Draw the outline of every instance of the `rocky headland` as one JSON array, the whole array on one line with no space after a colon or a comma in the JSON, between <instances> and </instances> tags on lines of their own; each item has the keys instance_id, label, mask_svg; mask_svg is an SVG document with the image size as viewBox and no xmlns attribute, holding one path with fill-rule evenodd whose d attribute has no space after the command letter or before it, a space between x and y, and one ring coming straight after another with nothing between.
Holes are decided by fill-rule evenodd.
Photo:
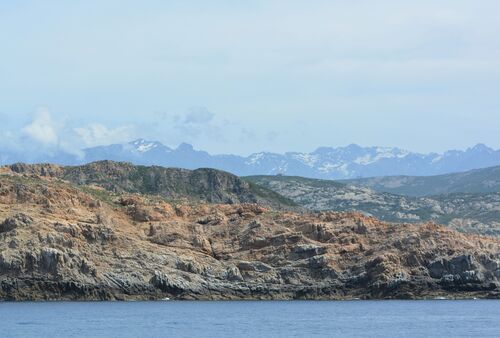
<instances>
[{"instance_id":1,"label":"rocky headland","mask_svg":"<svg viewBox=\"0 0 500 338\"><path fill-rule=\"evenodd\" d=\"M414 224L388 223L354 212L304 212L272 207L288 201L265 191L256 191L249 185L223 173L179 171L179 178L165 178L162 169L155 169L156 175L142 168L127 167L124 175L120 165L108 162L89 168L64 168L56 166L14 166L0 168L0 300L120 300L157 299L370 299L410 298L500 298L500 238L460 233L433 223ZM152 188L163 187L157 192L143 191L133 178L153 182ZM109 172L105 175L98 176L103 167ZM171 196L165 196L164 191L174 191ZM219 190L206 193L215 187ZM270 197L273 203L265 203Z\"/></svg>"}]
</instances>

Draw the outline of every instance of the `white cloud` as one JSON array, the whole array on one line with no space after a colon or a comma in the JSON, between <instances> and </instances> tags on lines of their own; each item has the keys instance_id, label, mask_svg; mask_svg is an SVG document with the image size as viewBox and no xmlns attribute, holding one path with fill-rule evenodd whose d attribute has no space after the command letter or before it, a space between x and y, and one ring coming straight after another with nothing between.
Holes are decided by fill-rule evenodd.
<instances>
[{"instance_id":1,"label":"white cloud","mask_svg":"<svg viewBox=\"0 0 500 338\"><path fill-rule=\"evenodd\" d=\"M74 131L81 140L85 147L92 147L102 145L117 143L121 143L126 142L131 140L135 134L133 126L122 126L115 128L109 128L101 124L94 123L83 127L74 128Z\"/></svg>"},{"instance_id":2,"label":"white cloud","mask_svg":"<svg viewBox=\"0 0 500 338\"><path fill-rule=\"evenodd\" d=\"M59 140L57 132L57 128L52 118L50 113L47 108L42 108L37 112L33 121L29 124L22 128L22 133L27 136L34 141L44 146L57 146Z\"/></svg>"},{"instance_id":3,"label":"white cloud","mask_svg":"<svg viewBox=\"0 0 500 338\"><path fill-rule=\"evenodd\" d=\"M97 123L93 123L83 126L75 126L68 123L68 119L61 116L51 114L47 108L43 108L38 110L34 115L33 119L26 125L16 130L6 128L0 131L0 149L5 152L11 152L27 159L36 159L45 155L51 155L62 153L74 155L80 158L84 156L83 148L102 145L106 145L114 143L122 143L130 141L133 137L135 133L133 125L120 126L113 128Z\"/></svg>"}]
</instances>

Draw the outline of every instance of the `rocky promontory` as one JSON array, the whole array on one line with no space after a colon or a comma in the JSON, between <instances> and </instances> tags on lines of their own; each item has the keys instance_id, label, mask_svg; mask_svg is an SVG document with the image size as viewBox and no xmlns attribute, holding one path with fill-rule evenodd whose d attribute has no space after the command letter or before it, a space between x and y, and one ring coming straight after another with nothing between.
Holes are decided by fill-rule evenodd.
<instances>
[{"instance_id":1,"label":"rocky promontory","mask_svg":"<svg viewBox=\"0 0 500 338\"><path fill-rule=\"evenodd\" d=\"M133 193L123 188L111 189L85 181L83 186L56 167L45 166L43 170L28 167L0 169L0 300L61 300L204 299L345 299L432 298L436 297L459 298L500 298L500 243L498 238L459 233L433 223L416 224L388 223L353 212L319 212L313 213L278 210L251 200L247 203L236 198L240 191L234 191L229 204L201 201L170 199L158 194ZM130 183L119 177L115 179L127 188ZM244 184L239 186L246 195L252 191ZM198 179L182 172L182 180ZM89 177L78 172L71 172L72 177ZM230 184L215 177L215 184ZM169 177L162 185L174 184ZM145 175L154 182L156 176Z\"/></svg>"}]
</instances>

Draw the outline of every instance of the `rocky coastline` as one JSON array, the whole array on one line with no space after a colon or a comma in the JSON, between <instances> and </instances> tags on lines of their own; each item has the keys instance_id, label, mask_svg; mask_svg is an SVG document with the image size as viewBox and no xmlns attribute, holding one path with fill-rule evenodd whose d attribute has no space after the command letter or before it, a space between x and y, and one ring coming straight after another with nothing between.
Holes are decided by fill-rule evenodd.
<instances>
[{"instance_id":1,"label":"rocky coastline","mask_svg":"<svg viewBox=\"0 0 500 338\"><path fill-rule=\"evenodd\" d=\"M370 299L500 298L500 243L499 238L459 233L433 223L416 224L388 223L353 212L322 212L312 213L277 210L254 203L219 204L184 201L170 201L158 196L110 192L95 186L80 186L58 178L4 171L0 175L0 300L151 300L174 299L216 300L255 299L315 299L319 300Z\"/></svg>"}]
</instances>

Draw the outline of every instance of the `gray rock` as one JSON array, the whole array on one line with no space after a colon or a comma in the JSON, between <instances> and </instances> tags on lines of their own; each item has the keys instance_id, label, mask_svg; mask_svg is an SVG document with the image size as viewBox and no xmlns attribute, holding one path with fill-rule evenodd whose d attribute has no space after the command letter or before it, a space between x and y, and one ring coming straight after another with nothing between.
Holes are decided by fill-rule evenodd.
<instances>
[{"instance_id":1,"label":"gray rock","mask_svg":"<svg viewBox=\"0 0 500 338\"><path fill-rule=\"evenodd\" d=\"M188 282L178 275L168 275L159 271L155 271L153 277L150 279L150 283L155 287L159 289L164 292L175 295L179 295L186 291L190 289Z\"/></svg>"},{"instance_id":2,"label":"gray rock","mask_svg":"<svg viewBox=\"0 0 500 338\"><path fill-rule=\"evenodd\" d=\"M321 269L326 267L328 262L328 261L325 256L319 255L321 256L315 256L310 258L309 261L309 267L312 269Z\"/></svg>"},{"instance_id":3,"label":"gray rock","mask_svg":"<svg viewBox=\"0 0 500 338\"><path fill-rule=\"evenodd\" d=\"M52 248L44 248L40 253L40 269L45 272L48 272L56 275L60 266L63 262L63 254L59 250Z\"/></svg>"},{"instance_id":4,"label":"gray rock","mask_svg":"<svg viewBox=\"0 0 500 338\"><path fill-rule=\"evenodd\" d=\"M22 213L19 213L15 215L6 219L1 223L0 224L0 233L7 232L18 228L30 226L33 222L33 219L30 217Z\"/></svg>"},{"instance_id":5,"label":"gray rock","mask_svg":"<svg viewBox=\"0 0 500 338\"><path fill-rule=\"evenodd\" d=\"M226 271L226 275L225 277L230 281L243 281L243 278L241 274L239 269L235 266L231 267L229 267Z\"/></svg>"},{"instance_id":6,"label":"gray rock","mask_svg":"<svg viewBox=\"0 0 500 338\"><path fill-rule=\"evenodd\" d=\"M306 244L302 245L298 245L294 247L291 256L292 259L303 259L313 257L319 255L325 254L326 252L326 248L324 247L314 245L310 244Z\"/></svg>"},{"instance_id":7,"label":"gray rock","mask_svg":"<svg viewBox=\"0 0 500 338\"><path fill-rule=\"evenodd\" d=\"M439 279L447 283L456 282L471 283L481 282L482 276L479 270L479 264L472 255L461 255L451 259L441 258L430 263L428 267L429 274L432 278Z\"/></svg>"},{"instance_id":8,"label":"gray rock","mask_svg":"<svg viewBox=\"0 0 500 338\"><path fill-rule=\"evenodd\" d=\"M262 262L257 261L253 262L242 261L238 263L238 266L239 270L244 271L269 272L268 271L272 270L272 267Z\"/></svg>"}]
</instances>

